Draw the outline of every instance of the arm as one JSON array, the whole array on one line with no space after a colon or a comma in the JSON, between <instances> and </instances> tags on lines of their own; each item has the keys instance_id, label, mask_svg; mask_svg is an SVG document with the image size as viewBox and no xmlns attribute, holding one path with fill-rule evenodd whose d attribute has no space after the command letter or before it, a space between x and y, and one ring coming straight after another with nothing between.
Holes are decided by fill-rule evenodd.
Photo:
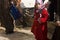
<instances>
[{"instance_id":1,"label":"arm","mask_svg":"<svg viewBox=\"0 0 60 40\"><path fill-rule=\"evenodd\" d=\"M43 23L47 22L48 18L48 14L47 10L43 9L42 13L42 17L40 18L40 22Z\"/></svg>"},{"instance_id":2,"label":"arm","mask_svg":"<svg viewBox=\"0 0 60 40\"><path fill-rule=\"evenodd\" d=\"M17 5L16 6L20 12L21 13L22 13L22 9L20 5L21 1L22 0L17 0Z\"/></svg>"}]
</instances>

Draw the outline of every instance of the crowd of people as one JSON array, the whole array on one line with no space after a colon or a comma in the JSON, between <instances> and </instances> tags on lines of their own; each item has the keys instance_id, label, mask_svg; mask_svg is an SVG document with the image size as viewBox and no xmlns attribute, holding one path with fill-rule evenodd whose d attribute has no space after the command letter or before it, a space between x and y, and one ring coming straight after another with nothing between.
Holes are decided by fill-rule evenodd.
<instances>
[{"instance_id":1,"label":"crowd of people","mask_svg":"<svg viewBox=\"0 0 60 40\"><path fill-rule=\"evenodd\" d=\"M51 40L60 40L60 11L59 11L60 9L59 9L60 7L59 7L59 3L60 1L59 0L35 0L35 5L34 5L34 21L33 21L33 25L32 25L31 31L35 37L36 40L50 40L47 38L47 32L48 30L47 30L47 21L54 21L55 22L55 26L56 26L55 31L54 30L53 36ZM1 20L1 23L3 27L5 27L7 29L5 30L6 34L11 34L14 33L14 25L13 22L14 20L19 20L23 26L23 27L26 26L26 24L24 20L24 16L23 15L24 15L23 9L21 8L20 4L21 0L0 0L0 20ZM10 8L12 10L10 7L12 6L12 7L16 8L14 12L10 12ZM56 18L54 19L54 13L56 13ZM16 14L13 15L11 13L14 13L15 12ZM18 10L16 11L16 10ZM21 13L19 14L19 13ZM14 15L16 15L14 16ZM21 19L23 19L21 20ZM13 5L13 6L12 5ZM15 6L15 7L14 7ZM13 16L13 17L12 16ZM49 19L49 20L48 19Z\"/></svg>"}]
</instances>

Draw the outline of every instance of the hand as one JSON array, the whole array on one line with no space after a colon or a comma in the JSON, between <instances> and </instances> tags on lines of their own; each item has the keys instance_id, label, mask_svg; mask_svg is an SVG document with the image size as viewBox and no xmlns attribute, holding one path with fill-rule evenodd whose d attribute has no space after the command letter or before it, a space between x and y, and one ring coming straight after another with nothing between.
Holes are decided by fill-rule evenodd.
<instances>
[{"instance_id":1,"label":"hand","mask_svg":"<svg viewBox=\"0 0 60 40\"><path fill-rule=\"evenodd\" d=\"M38 18L38 22L41 24L40 18Z\"/></svg>"},{"instance_id":2,"label":"hand","mask_svg":"<svg viewBox=\"0 0 60 40\"><path fill-rule=\"evenodd\" d=\"M56 25L59 26L60 26L60 21L56 21Z\"/></svg>"},{"instance_id":3,"label":"hand","mask_svg":"<svg viewBox=\"0 0 60 40\"><path fill-rule=\"evenodd\" d=\"M40 12L38 11L40 10L36 10L36 13Z\"/></svg>"}]
</instances>

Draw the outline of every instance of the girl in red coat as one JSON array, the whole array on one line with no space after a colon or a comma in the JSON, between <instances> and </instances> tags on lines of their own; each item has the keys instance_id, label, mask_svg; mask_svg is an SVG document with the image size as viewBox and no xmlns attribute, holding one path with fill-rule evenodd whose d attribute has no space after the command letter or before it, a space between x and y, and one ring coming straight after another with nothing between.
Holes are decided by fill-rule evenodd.
<instances>
[{"instance_id":1,"label":"girl in red coat","mask_svg":"<svg viewBox=\"0 0 60 40\"><path fill-rule=\"evenodd\" d=\"M41 0L36 0L36 2L34 14L34 20L31 32L33 33L36 39L37 40L48 40L47 37L47 26L48 14L46 7L48 2L48 0L45 0L43 4L43 1Z\"/></svg>"}]
</instances>

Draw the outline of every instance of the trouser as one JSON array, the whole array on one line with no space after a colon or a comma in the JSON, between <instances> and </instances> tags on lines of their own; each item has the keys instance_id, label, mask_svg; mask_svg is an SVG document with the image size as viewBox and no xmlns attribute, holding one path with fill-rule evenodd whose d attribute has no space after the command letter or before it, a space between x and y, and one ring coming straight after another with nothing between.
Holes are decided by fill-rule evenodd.
<instances>
[{"instance_id":1,"label":"trouser","mask_svg":"<svg viewBox=\"0 0 60 40\"><path fill-rule=\"evenodd\" d=\"M60 40L60 26L56 26L55 30L53 34L52 40Z\"/></svg>"},{"instance_id":2,"label":"trouser","mask_svg":"<svg viewBox=\"0 0 60 40\"><path fill-rule=\"evenodd\" d=\"M12 32L14 28L13 20L9 13L8 14L8 10L6 13L2 13L1 16L1 21L2 25L6 28L6 32Z\"/></svg>"}]
</instances>

